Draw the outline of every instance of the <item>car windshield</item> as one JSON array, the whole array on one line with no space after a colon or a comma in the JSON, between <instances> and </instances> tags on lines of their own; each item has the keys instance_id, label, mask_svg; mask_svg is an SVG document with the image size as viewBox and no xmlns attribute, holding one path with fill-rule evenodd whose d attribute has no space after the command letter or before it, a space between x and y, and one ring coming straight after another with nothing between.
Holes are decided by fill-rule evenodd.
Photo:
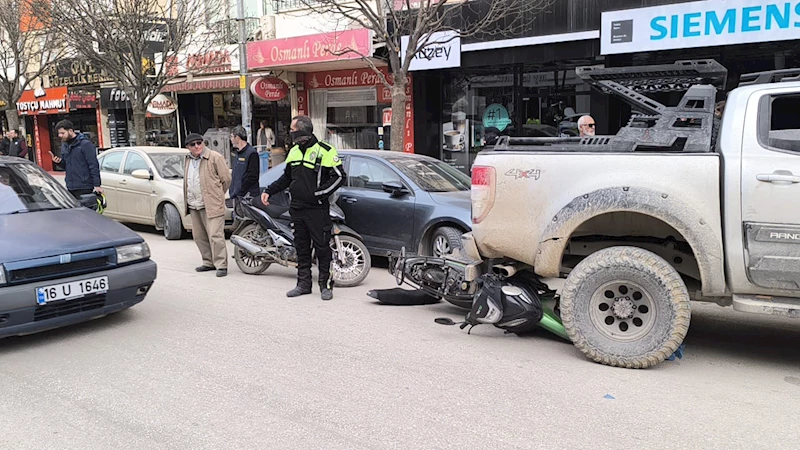
<instances>
[{"instance_id":1,"label":"car windshield","mask_svg":"<svg viewBox=\"0 0 800 450\"><path fill-rule=\"evenodd\" d=\"M179 153L157 153L149 155L155 166L160 176L165 179L182 179L183 177L185 154Z\"/></svg>"},{"instance_id":2,"label":"car windshield","mask_svg":"<svg viewBox=\"0 0 800 450\"><path fill-rule=\"evenodd\" d=\"M16 164L0 164L0 215L3 215L72 208L78 207L79 203L70 194L67 190L49 177L36 166L29 164Z\"/></svg>"},{"instance_id":3,"label":"car windshield","mask_svg":"<svg viewBox=\"0 0 800 450\"><path fill-rule=\"evenodd\" d=\"M386 159L408 177L423 190L429 192L444 192L467 191L471 189L471 179L466 175L449 165L441 161L403 157L387 157Z\"/></svg>"}]
</instances>

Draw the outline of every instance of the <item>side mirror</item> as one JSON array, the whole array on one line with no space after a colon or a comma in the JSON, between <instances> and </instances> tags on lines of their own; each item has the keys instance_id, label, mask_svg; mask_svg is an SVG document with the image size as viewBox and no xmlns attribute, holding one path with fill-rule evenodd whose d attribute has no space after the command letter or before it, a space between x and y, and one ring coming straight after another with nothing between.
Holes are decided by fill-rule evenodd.
<instances>
[{"instance_id":1,"label":"side mirror","mask_svg":"<svg viewBox=\"0 0 800 450\"><path fill-rule=\"evenodd\" d=\"M98 206L97 201L97 196L93 193L88 194L84 194L80 196L79 201L81 205L89 209L96 211Z\"/></svg>"},{"instance_id":2,"label":"side mirror","mask_svg":"<svg viewBox=\"0 0 800 450\"><path fill-rule=\"evenodd\" d=\"M143 169L136 169L138 170L134 170L131 174L134 178L146 180L152 180L153 176L149 170Z\"/></svg>"},{"instance_id":3,"label":"side mirror","mask_svg":"<svg viewBox=\"0 0 800 450\"><path fill-rule=\"evenodd\" d=\"M382 184L383 191L389 193L393 196L399 196L404 195L410 192L399 182L393 181L391 182L386 182Z\"/></svg>"}]
</instances>

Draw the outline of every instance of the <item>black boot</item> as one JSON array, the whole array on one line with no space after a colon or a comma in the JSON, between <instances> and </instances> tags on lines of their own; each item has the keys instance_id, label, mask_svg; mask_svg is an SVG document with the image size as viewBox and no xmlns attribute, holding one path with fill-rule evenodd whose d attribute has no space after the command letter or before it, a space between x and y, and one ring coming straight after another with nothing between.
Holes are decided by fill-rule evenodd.
<instances>
[{"instance_id":1,"label":"black boot","mask_svg":"<svg viewBox=\"0 0 800 450\"><path fill-rule=\"evenodd\" d=\"M324 287L322 288L321 289L321 299L325 301L332 300L333 296L332 290L327 288L328 287Z\"/></svg>"},{"instance_id":2,"label":"black boot","mask_svg":"<svg viewBox=\"0 0 800 450\"><path fill-rule=\"evenodd\" d=\"M311 289L309 288L305 288L298 286L293 289L287 292L286 296L290 298L311 294Z\"/></svg>"}]
</instances>

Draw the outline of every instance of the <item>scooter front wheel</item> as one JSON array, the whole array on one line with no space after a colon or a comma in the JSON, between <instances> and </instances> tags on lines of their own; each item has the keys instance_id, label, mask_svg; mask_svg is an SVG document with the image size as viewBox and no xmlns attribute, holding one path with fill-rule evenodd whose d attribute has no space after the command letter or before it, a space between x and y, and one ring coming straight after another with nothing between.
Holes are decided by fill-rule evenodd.
<instances>
[{"instance_id":1,"label":"scooter front wheel","mask_svg":"<svg viewBox=\"0 0 800 450\"><path fill-rule=\"evenodd\" d=\"M266 260L262 257L257 257L247 252L238 246L234 246L234 259L239 269L244 273L250 275L258 275L266 271L272 263ZM259 225L253 223L247 226L237 235L252 242L258 242L263 239L264 231ZM269 243L271 239L267 237Z\"/></svg>"},{"instance_id":2,"label":"scooter front wheel","mask_svg":"<svg viewBox=\"0 0 800 450\"><path fill-rule=\"evenodd\" d=\"M334 282L336 287L353 287L362 283L367 276L371 267L371 258L367 248L361 241L353 237L344 235L340 235L330 241L333 252L333 259L331 265L331 269ZM339 239L339 245L335 240Z\"/></svg>"}]
</instances>

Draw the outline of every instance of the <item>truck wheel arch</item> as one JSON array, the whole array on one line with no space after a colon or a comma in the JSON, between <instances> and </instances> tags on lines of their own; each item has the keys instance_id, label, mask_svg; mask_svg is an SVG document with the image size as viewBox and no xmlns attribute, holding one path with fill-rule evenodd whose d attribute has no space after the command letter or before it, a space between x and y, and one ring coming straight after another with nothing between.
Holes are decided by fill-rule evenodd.
<instances>
[{"instance_id":1,"label":"truck wheel arch","mask_svg":"<svg viewBox=\"0 0 800 450\"><path fill-rule=\"evenodd\" d=\"M604 214L619 212L633 212L653 217L672 227L683 236L691 247L697 262L701 277L704 296L723 296L726 291L722 240L703 217L695 210L673 196L645 188L629 187L617 187L601 189L575 198L555 215L545 229L540 242L534 265L536 273L544 277L559 277L562 258L571 237L580 226L589 220Z\"/></svg>"}]
</instances>

